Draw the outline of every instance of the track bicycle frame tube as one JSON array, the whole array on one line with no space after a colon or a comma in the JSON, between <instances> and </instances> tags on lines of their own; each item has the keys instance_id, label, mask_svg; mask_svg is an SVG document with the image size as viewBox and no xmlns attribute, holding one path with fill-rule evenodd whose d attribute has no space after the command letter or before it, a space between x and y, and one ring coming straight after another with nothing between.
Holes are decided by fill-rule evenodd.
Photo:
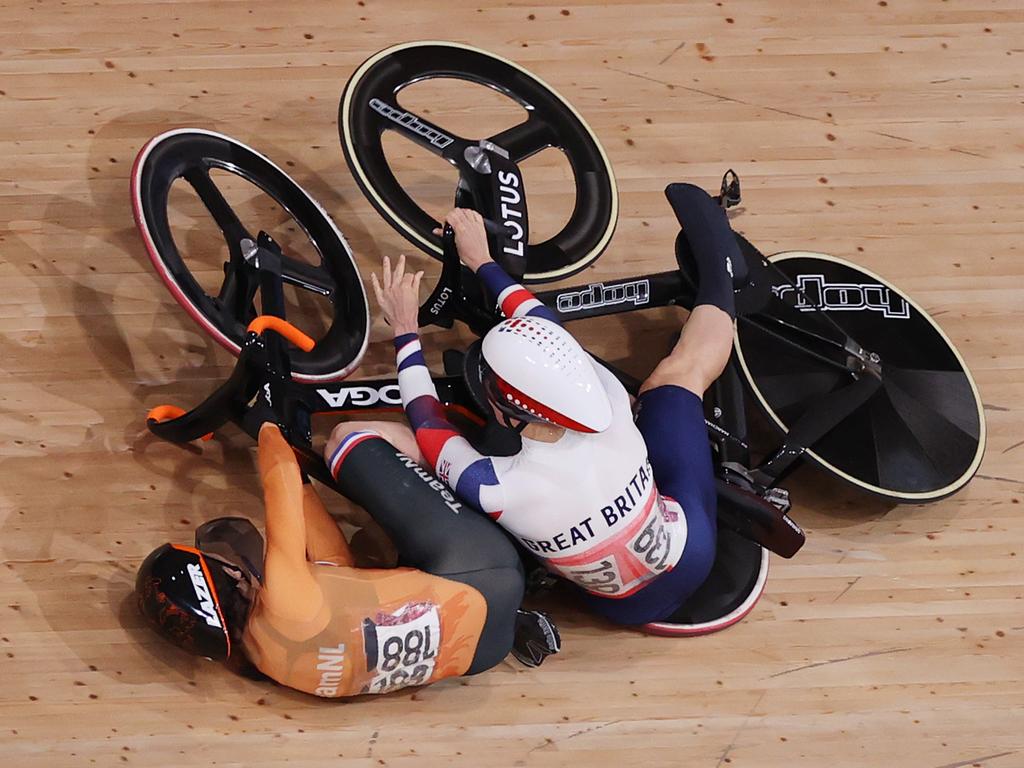
<instances>
[{"instance_id":1,"label":"track bicycle frame tube","mask_svg":"<svg viewBox=\"0 0 1024 768\"><path fill-rule=\"evenodd\" d=\"M557 312L563 322L617 314L648 308L671 306L681 306L685 308L692 304L693 294L677 270L642 276L596 282L535 293L537 298L548 307Z\"/></svg>"}]
</instances>

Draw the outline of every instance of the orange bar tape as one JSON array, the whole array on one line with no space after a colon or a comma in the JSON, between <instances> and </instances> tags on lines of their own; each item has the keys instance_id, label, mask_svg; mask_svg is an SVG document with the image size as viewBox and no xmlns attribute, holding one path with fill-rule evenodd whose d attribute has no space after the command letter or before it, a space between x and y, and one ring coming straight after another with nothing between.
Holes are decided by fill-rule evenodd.
<instances>
[{"instance_id":1,"label":"orange bar tape","mask_svg":"<svg viewBox=\"0 0 1024 768\"><path fill-rule=\"evenodd\" d=\"M276 316L260 315L249 324L247 330L261 335L268 328L276 332L305 352L310 352L315 346L313 339L288 322Z\"/></svg>"}]
</instances>

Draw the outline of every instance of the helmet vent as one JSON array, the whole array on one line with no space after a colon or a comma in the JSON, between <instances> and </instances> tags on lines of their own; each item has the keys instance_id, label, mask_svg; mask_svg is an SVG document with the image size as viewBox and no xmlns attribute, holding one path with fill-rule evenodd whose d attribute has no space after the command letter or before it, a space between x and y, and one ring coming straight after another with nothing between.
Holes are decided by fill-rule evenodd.
<instances>
[{"instance_id":1,"label":"helmet vent","mask_svg":"<svg viewBox=\"0 0 1024 768\"><path fill-rule=\"evenodd\" d=\"M529 316L519 316L502 321L488 332L481 345L481 379L491 401L508 416L528 421L546 421L575 431L590 432L602 431L609 425L612 414L608 396L588 355L574 338L562 327L548 319Z\"/></svg>"},{"instance_id":2,"label":"helmet vent","mask_svg":"<svg viewBox=\"0 0 1024 768\"><path fill-rule=\"evenodd\" d=\"M543 354L545 366L554 368L570 376L578 373L585 362L580 353L580 347L570 335L565 333L552 333L546 322L530 317L519 317L508 320L496 327L497 333L508 334L524 339Z\"/></svg>"}]
</instances>

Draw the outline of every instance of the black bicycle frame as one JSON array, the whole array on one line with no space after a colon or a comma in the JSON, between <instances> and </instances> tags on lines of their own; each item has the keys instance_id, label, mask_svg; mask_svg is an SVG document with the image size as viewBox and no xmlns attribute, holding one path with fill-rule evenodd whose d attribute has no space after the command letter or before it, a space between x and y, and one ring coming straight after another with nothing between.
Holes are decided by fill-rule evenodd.
<instances>
[{"instance_id":1,"label":"black bicycle frame","mask_svg":"<svg viewBox=\"0 0 1024 768\"><path fill-rule=\"evenodd\" d=\"M295 449L303 472L340 492L323 458L312 449L311 417L315 414L361 415L402 408L397 378L311 384L292 381L287 341L272 328L246 334L233 375L197 408L167 421L147 420L152 433L179 444L197 439L232 421L255 439L266 420L278 423ZM783 513L789 508L787 493L775 485L806 449L865 400L873 390L868 376L840 390L794 425L782 446L757 467L751 468L751 452L747 440L744 386L734 358L709 393L714 418L706 420L710 440L716 448L719 494L731 500L732 527L789 557L804 541L798 527L783 514L765 512L772 505ZM524 243L528 241L528 220L520 175L516 166L487 147L452 159L462 173L456 203L477 208L484 217L492 255L511 275L521 276L525 267ZM567 322L667 306L693 308L695 281L684 272L686 238L678 238L676 257L681 269L538 292L537 297ZM420 309L420 324L450 327L458 319L481 337L502 318L495 308L489 307L477 278L459 262L451 227L444 227L442 269L438 283ZM280 248L262 232L252 252L244 258L257 269L264 314L286 320ZM459 370L434 378L441 403L469 418L485 423ZM598 358L635 396L642 382ZM739 201L738 180L722 191L729 203ZM847 351L860 348L847 337L843 340L824 340ZM754 257L767 266L765 258L747 244ZM799 534L798 539L784 532L787 526Z\"/></svg>"}]
</instances>

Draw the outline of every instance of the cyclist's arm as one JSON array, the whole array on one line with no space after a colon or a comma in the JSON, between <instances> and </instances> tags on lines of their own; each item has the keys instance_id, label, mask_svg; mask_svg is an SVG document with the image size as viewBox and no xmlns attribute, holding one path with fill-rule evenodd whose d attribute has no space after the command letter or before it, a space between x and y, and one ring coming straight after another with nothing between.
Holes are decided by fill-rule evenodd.
<instances>
[{"instance_id":1,"label":"cyclist's arm","mask_svg":"<svg viewBox=\"0 0 1024 768\"><path fill-rule=\"evenodd\" d=\"M306 532L303 485L298 465L292 450L275 425L265 424L259 432L258 464L262 483L266 510L267 549L265 558L263 600L275 613L298 617L307 617L316 611L323 602L322 594L308 567L306 559Z\"/></svg>"},{"instance_id":2,"label":"cyclist's arm","mask_svg":"<svg viewBox=\"0 0 1024 768\"><path fill-rule=\"evenodd\" d=\"M476 211L456 208L446 216L446 221L453 229L460 258L465 265L477 275L486 290L488 297L506 317L533 316L561 324L558 315L538 300L534 294L516 282L491 258L483 220Z\"/></svg>"},{"instance_id":3,"label":"cyclist's arm","mask_svg":"<svg viewBox=\"0 0 1024 768\"><path fill-rule=\"evenodd\" d=\"M306 535L306 552L309 562L326 562L341 566L354 566L355 562L346 539L339 526L326 509L321 498L311 483L304 483L303 488L303 507Z\"/></svg>"},{"instance_id":4,"label":"cyclist's arm","mask_svg":"<svg viewBox=\"0 0 1024 768\"><path fill-rule=\"evenodd\" d=\"M497 308L507 317L529 316L542 318L562 325L558 314L539 301L534 294L520 284L516 283L497 263L490 261L480 266L476 273L486 290L490 299L494 301Z\"/></svg>"},{"instance_id":5,"label":"cyclist's arm","mask_svg":"<svg viewBox=\"0 0 1024 768\"><path fill-rule=\"evenodd\" d=\"M491 459L477 452L446 417L425 361L417 333L406 333L395 337L399 385L405 412L420 449L437 474L463 501L497 519L502 513L504 496Z\"/></svg>"}]
</instances>

